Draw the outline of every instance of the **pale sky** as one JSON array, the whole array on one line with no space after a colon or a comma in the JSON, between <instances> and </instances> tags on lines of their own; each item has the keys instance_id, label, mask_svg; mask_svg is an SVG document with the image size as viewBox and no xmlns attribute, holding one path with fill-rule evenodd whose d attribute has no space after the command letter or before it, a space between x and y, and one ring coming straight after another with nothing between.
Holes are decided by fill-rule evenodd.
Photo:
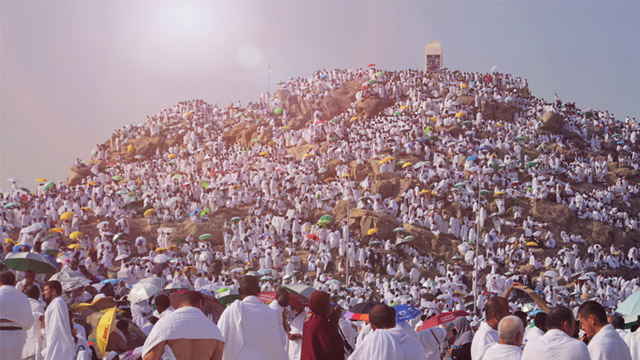
<instances>
[{"instance_id":1,"label":"pale sky","mask_svg":"<svg viewBox=\"0 0 640 360\"><path fill-rule=\"evenodd\" d=\"M640 118L640 97L638 93L640 54L640 1L496 2L316 1L48 1L1 1L0 9L0 188L8 188L7 178L16 177L24 186L33 187L37 177L64 181L75 158L88 159L92 149L124 125L143 123L146 117L183 100L200 99L221 105L240 100L244 105L267 90L267 63L272 62L271 90L277 81L294 76L307 76L322 68L358 68L374 62L383 70L423 69L424 44L436 39L443 44L445 67L471 72L487 72L495 64L503 72L527 78L534 96L552 99L556 90L563 101L575 101L579 107L609 110L618 117L633 116Z\"/></svg>"}]
</instances>

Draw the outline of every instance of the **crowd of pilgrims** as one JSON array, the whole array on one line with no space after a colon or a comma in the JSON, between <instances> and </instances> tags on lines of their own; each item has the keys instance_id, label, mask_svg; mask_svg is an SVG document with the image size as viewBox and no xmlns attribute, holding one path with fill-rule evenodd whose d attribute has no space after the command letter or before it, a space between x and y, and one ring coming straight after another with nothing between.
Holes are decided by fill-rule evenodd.
<instances>
[{"instance_id":1,"label":"crowd of pilgrims","mask_svg":"<svg viewBox=\"0 0 640 360\"><path fill-rule=\"evenodd\" d=\"M629 178L610 176L612 163L631 172L640 170L638 147L640 126L635 118L617 118L605 111L581 110L558 99L549 103L529 95L527 81L509 74L413 71L383 72L371 69L317 71L310 78L292 78L280 84L280 95L263 94L257 102L219 107L200 100L182 102L148 118L145 123L116 130L108 143L96 146L89 161L74 164L88 173L77 186L41 181L33 193L14 178L1 198L0 217L4 241L3 259L22 252L42 253L56 268L54 275L15 271L16 281L4 273L0 291L9 292L9 287L28 293L32 322L22 330L12 330L12 311L2 304L0 317L10 330L1 331L3 350L11 332L27 338L11 359L35 358L60 359L99 355L109 358L132 350L129 326L158 341L159 334L152 331L166 314L166 296L178 290L193 289L228 306L224 313L209 315L222 331L210 355L225 359L270 358L268 354L250 357L264 345L275 358L330 358L321 348L357 359L371 358L374 344L395 344L380 350L387 358L410 359L398 354L415 339L419 346L408 352L432 359L445 357L482 359L491 342L521 347L528 334L547 331L539 318L531 328L533 315L544 314L518 286L530 287L551 307L546 324L587 341L595 336L594 328L608 330L606 316L615 324L617 306L638 290L638 248L596 243L566 228L557 235L518 206L506 207L510 199L548 200L572 209L580 219L598 221L627 232L638 230L638 208L633 206L640 187ZM123 311L117 323L106 351L84 345L90 334L72 319L79 317L73 306L112 297ZM312 104L332 95L333 90L354 85L359 89L351 106L333 118L316 107L305 127L290 126L296 114L290 114L282 99L284 91ZM399 224L392 236L380 237L376 231L364 234L337 218L318 222L317 214L329 214L345 198L356 208L388 215ZM404 223L430 231L435 238L453 239L459 255L449 259L408 242ZM180 223L208 223L221 213L243 213L208 234L192 233L179 240L174 234ZM392 197L375 191L375 173L397 173L410 184L404 192ZM410 319L396 322L396 308L380 305L370 310L371 321L358 320L349 309L364 303L410 306L419 312ZM274 335L283 329L282 344L267 341L271 318L255 295L271 292L278 294L269 306L277 313ZM252 143L244 145L224 139L230 128L257 125ZM507 105L517 110L511 120L496 120L477 110L489 104ZM307 285L307 308L290 305L284 286ZM442 313L464 310L469 315L419 332L422 323ZM358 112L358 102L381 99L388 106L367 119ZM562 132L543 132L543 114L553 111L564 119ZM131 140L145 137L160 139L154 154L139 155ZM241 319L243 309L256 312L254 325L265 339L241 340L255 335ZM142 298L130 296L135 287L151 278L157 291ZM306 324L328 342L304 344ZM352 163L372 166L372 172L356 182ZM202 299L187 291L183 308L199 308ZM147 342L137 355L187 357L160 353ZM634 360L634 335L620 331ZM595 319L592 328L582 323L579 334L574 318ZM134 228L133 223L158 231L153 237ZM603 270L625 270L628 276L603 275ZM478 274L477 298L473 299L474 267ZM397 163L400 157L419 159L416 163ZM507 315L521 311L521 324ZM533 272L520 273L521 265L532 265ZM595 356L590 346L586 358L624 358ZM503 317L506 340L498 337ZM217 246L210 240L219 234L223 242ZM367 334L377 334L378 340L366 342ZM79 232L91 223L95 231ZM302 154L286 150L305 148ZM257 347L245 353L242 346ZM463 211L449 211L454 204Z\"/></svg>"}]
</instances>

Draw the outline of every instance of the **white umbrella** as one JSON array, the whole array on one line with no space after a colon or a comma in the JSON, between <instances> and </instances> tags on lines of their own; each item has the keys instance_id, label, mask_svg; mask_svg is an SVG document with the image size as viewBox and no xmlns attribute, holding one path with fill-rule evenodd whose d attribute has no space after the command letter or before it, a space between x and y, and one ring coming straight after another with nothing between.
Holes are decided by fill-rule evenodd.
<instances>
[{"instance_id":1,"label":"white umbrella","mask_svg":"<svg viewBox=\"0 0 640 360\"><path fill-rule=\"evenodd\" d=\"M29 225L29 226L22 229L21 232L30 232L43 230L49 228L44 224L39 222Z\"/></svg>"},{"instance_id":2,"label":"white umbrella","mask_svg":"<svg viewBox=\"0 0 640 360\"><path fill-rule=\"evenodd\" d=\"M549 277L554 278L558 276L558 273L554 270L548 270L544 273L544 277L545 276Z\"/></svg>"},{"instance_id":3,"label":"white umbrella","mask_svg":"<svg viewBox=\"0 0 640 360\"><path fill-rule=\"evenodd\" d=\"M157 255L154 259L153 262L159 264L167 262L169 259L169 257L165 254L159 254L161 255Z\"/></svg>"},{"instance_id":4,"label":"white umbrella","mask_svg":"<svg viewBox=\"0 0 640 360\"><path fill-rule=\"evenodd\" d=\"M168 290L177 290L184 289L191 290L195 290L195 289L191 284L184 282L173 282L169 284L163 289Z\"/></svg>"},{"instance_id":5,"label":"white umbrella","mask_svg":"<svg viewBox=\"0 0 640 360\"><path fill-rule=\"evenodd\" d=\"M151 282L139 282L133 286L128 296L128 300L132 303L134 303L148 300L150 298L158 293L162 292L162 288Z\"/></svg>"},{"instance_id":6,"label":"white umbrella","mask_svg":"<svg viewBox=\"0 0 640 360\"><path fill-rule=\"evenodd\" d=\"M118 255L115 259L115 261L118 261L123 260L127 258L128 258L129 254L120 254L122 255Z\"/></svg>"}]
</instances>

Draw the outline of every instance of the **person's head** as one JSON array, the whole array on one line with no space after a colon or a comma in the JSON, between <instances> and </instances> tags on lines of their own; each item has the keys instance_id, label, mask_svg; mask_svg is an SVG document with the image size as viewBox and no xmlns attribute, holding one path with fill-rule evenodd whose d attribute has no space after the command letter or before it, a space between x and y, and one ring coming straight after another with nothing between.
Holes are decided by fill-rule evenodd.
<instances>
[{"instance_id":1,"label":"person's head","mask_svg":"<svg viewBox=\"0 0 640 360\"><path fill-rule=\"evenodd\" d=\"M243 277L239 279L239 287L238 291L242 299L248 296L256 296L260 293L260 288L258 280L255 276L248 275Z\"/></svg>"},{"instance_id":2,"label":"person's head","mask_svg":"<svg viewBox=\"0 0 640 360\"><path fill-rule=\"evenodd\" d=\"M323 291L315 291L311 296L309 300L309 309L314 313L323 316L328 316L331 311L330 296L329 294Z\"/></svg>"},{"instance_id":3,"label":"person's head","mask_svg":"<svg viewBox=\"0 0 640 360\"><path fill-rule=\"evenodd\" d=\"M199 310L204 310L204 304L205 300L203 294L198 291L186 291L182 296L180 302L180 307L195 307L201 309Z\"/></svg>"},{"instance_id":4,"label":"person's head","mask_svg":"<svg viewBox=\"0 0 640 360\"><path fill-rule=\"evenodd\" d=\"M528 325L527 318L528 317L526 313L520 310L513 312L513 315L518 317L522 321L523 327L527 328L525 327Z\"/></svg>"},{"instance_id":5,"label":"person's head","mask_svg":"<svg viewBox=\"0 0 640 360\"><path fill-rule=\"evenodd\" d=\"M280 306L285 307L289 305L290 297L290 293L285 288L281 287L277 290L275 297L275 299Z\"/></svg>"},{"instance_id":6,"label":"person's head","mask_svg":"<svg viewBox=\"0 0 640 360\"><path fill-rule=\"evenodd\" d=\"M508 302L505 298L497 296L493 296L486 302L485 309L486 321L492 328L497 330L498 324L501 319L506 316L510 315L510 308Z\"/></svg>"},{"instance_id":7,"label":"person's head","mask_svg":"<svg viewBox=\"0 0 640 360\"><path fill-rule=\"evenodd\" d=\"M27 270L25 273L25 279L30 282L34 282L35 280L36 273L32 270Z\"/></svg>"},{"instance_id":8,"label":"person's head","mask_svg":"<svg viewBox=\"0 0 640 360\"><path fill-rule=\"evenodd\" d=\"M593 337L601 328L607 324L607 317L606 312L602 305L595 301L587 301L581 305L578 311L578 318L581 324L582 329L583 329L589 338Z\"/></svg>"},{"instance_id":9,"label":"person's head","mask_svg":"<svg viewBox=\"0 0 640 360\"><path fill-rule=\"evenodd\" d=\"M164 294L160 294L155 297L155 304L157 309L159 313L163 312L171 306L169 297L168 296Z\"/></svg>"},{"instance_id":10,"label":"person's head","mask_svg":"<svg viewBox=\"0 0 640 360\"><path fill-rule=\"evenodd\" d=\"M610 321L609 321L614 328L615 329L624 329L625 325L625 322L623 317L619 315L615 315L610 317Z\"/></svg>"},{"instance_id":11,"label":"person's head","mask_svg":"<svg viewBox=\"0 0 640 360\"><path fill-rule=\"evenodd\" d=\"M38 287L34 285L30 285L25 289L24 294L28 297L37 300L39 299L40 295L40 291Z\"/></svg>"},{"instance_id":12,"label":"person's head","mask_svg":"<svg viewBox=\"0 0 640 360\"><path fill-rule=\"evenodd\" d=\"M513 315L509 315L501 319L498 325L498 335L500 344L506 344L508 345L521 346L524 335L524 327L521 319L517 316Z\"/></svg>"},{"instance_id":13,"label":"person's head","mask_svg":"<svg viewBox=\"0 0 640 360\"><path fill-rule=\"evenodd\" d=\"M546 323L547 331L553 330L555 329L563 331L569 336L573 336L575 332L575 325L576 325L574 316L571 310L566 307L562 306L558 306L553 309L547 315L546 319Z\"/></svg>"},{"instance_id":14,"label":"person's head","mask_svg":"<svg viewBox=\"0 0 640 360\"><path fill-rule=\"evenodd\" d=\"M12 271L8 270L7 270L0 272L0 285L5 286L3 285L11 286L15 286L15 275Z\"/></svg>"},{"instance_id":15,"label":"person's head","mask_svg":"<svg viewBox=\"0 0 640 360\"><path fill-rule=\"evenodd\" d=\"M78 259L74 257L70 259L69 265L72 270L76 270L78 266Z\"/></svg>"},{"instance_id":16,"label":"person's head","mask_svg":"<svg viewBox=\"0 0 640 360\"><path fill-rule=\"evenodd\" d=\"M547 314L544 312L538 312L534 317L534 322L535 326L544 332L546 332L547 328L546 324Z\"/></svg>"},{"instance_id":17,"label":"person's head","mask_svg":"<svg viewBox=\"0 0 640 360\"><path fill-rule=\"evenodd\" d=\"M466 332L471 331L471 329L469 321L464 317L457 317L453 322L453 326L456 332L457 336L459 336L465 333Z\"/></svg>"},{"instance_id":18,"label":"person's head","mask_svg":"<svg viewBox=\"0 0 640 360\"><path fill-rule=\"evenodd\" d=\"M49 281L47 281L44 286L43 294L44 300L48 303L49 303L57 297L61 295L62 293L62 287L59 281L53 280Z\"/></svg>"},{"instance_id":19,"label":"person's head","mask_svg":"<svg viewBox=\"0 0 640 360\"><path fill-rule=\"evenodd\" d=\"M375 306L370 310L369 315L369 322L374 330L381 329L388 329L392 328L396 326L396 314L395 309L384 304L380 304Z\"/></svg>"},{"instance_id":20,"label":"person's head","mask_svg":"<svg viewBox=\"0 0 640 360\"><path fill-rule=\"evenodd\" d=\"M126 335L128 335L129 323L127 320L123 319L121 319L116 323L116 327Z\"/></svg>"}]
</instances>

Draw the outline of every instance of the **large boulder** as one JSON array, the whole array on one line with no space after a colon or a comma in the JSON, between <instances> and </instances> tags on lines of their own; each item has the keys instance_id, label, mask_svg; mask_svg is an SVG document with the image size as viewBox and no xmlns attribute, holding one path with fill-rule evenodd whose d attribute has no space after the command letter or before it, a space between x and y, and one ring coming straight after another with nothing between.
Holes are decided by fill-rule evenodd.
<instances>
[{"instance_id":1,"label":"large boulder","mask_svg":"<svg viewBox=\"0 0 640 360\"><path fill-rule=\"evenodd\" d=\"M547 133L560 134L562 131L564 120L562 116L552 111L548 111L544 113L540 120L542 124L538 129L540 133Z\"/></svg>"},{"instance_id":2,"label":"large boulder","mask_svg":"<svg viewBox=\"0 0 640 360\"><path fill-rule=\"evenodd\" d=\"M626 167L618 167L609 171L614 174L617 178L625 178L634 182L639 182L640 180L640 172L637 171L633 169Z\"/></svg>"},{"instance_id":3,"label":"large boulder","mask_svg":"<svg viewBox=\"0 0 640 360\"><path fill-rule=\"evenodd\" d=\"M349 165L349 172L350 180L360 182L364 180L368 176L373 173L373 169L370 163L359 163L354 160Z\"/></svg>"},{"instance_id":4,"label":"large boulder","mask_svg":"<svg viewBox=\"0 0 640 360\"><path fill-rule=\"evenodd\" d=\"M307 153L308 153L313 150L318 150L319 146L315 144L307 144L303 145L289 148L286 150L288 154L292 155L297 161L301 161Z\"/></svg>"},{"instance_id":5,"label":"large boulder","mask_svg":"<svg viewBox=\"0 0 640 360\"><path fill-rule=\"evenodd\" d=\"M81 184L83 179L84 179L88 176L92 175L90 168L87 166L84 165L80 166L72 166L70 170L70 174L66 182L68 186L73 186Z\"/></svg>"},{"instance_id":6,"label":"large boulder","mask_svg":"<svg viewBox=\"0 0 640 360\"><path fill-rule=\"evenodd\" d=\"M530 200L530 214L539 222L554 224L556 225L569 226L575 222L576 218L576 212L565 206L546 200Z\"/></svg>"},{"instance_id":7,"label":"large boulder","mask_svg":"<svg viewBox=\"0 0 640 360\"><path fill-rule=\"evenodd\" d=\"M411 181L403 177L399 174L395 173L383 173L374 175L374 180L371 188L372 192L380 194L384 198L390 198L388 197L396 198L403 194L403 193L409 189Z\"/></svg>"},{"instance_id":8,"label":"large boulder","mask_svg":"<svg viewBox=\"0 0 640 360\"><path fill-rule=\"evenodd\" d=\"M358 116L362 119L369 119L375 116L385 109L393 104L393 102L389 100L383 100L376 97L369 97L371 98L364 99L360 101L356 104L356 109Z\"/></svg>"},{"instance_id":9,"label":"large boulder","mask_svg":"<svg viewBox=\"0 0 640 360\"><path fill-rule=\"evenodd\" d=\"M515 115L519 110L516 108L507 104L493 101L489 101L484 103L481 107L479 111L483 114L483 119L489 119L501 121L513 121Z\"/></svg>"}]
</instances>

